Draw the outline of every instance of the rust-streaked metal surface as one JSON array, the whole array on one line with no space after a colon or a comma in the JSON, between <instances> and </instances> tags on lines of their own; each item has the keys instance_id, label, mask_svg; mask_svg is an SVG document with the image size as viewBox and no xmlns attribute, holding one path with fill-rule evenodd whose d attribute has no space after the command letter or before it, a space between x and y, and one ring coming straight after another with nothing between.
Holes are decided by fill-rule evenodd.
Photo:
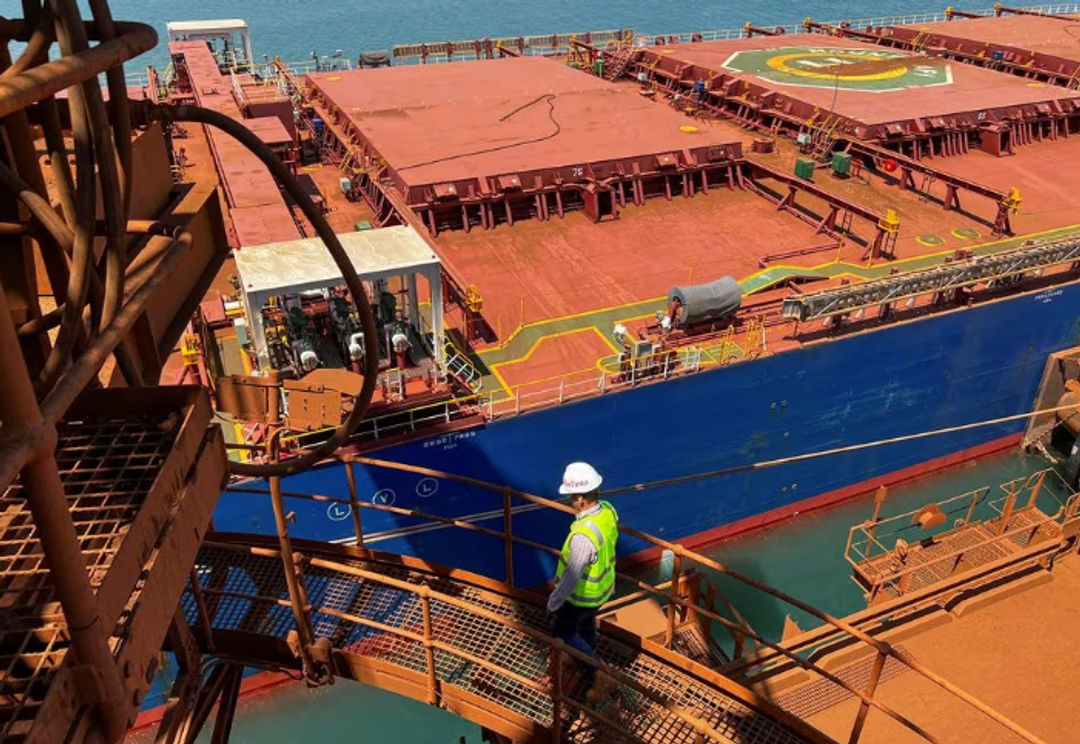
<instances>
[{"instance_id":1,"label":"rust-streaked metal surface","mask_svg":"<svg viewBox=\"0 0 1080 744\"><path fill-rule=\"evenodd\" d=\"M551 697L514 677L538 682L547 675L547 648L533 637L481 614L484 610L547 635L549 618L538 597L528 597L466 572L404 565L396 557L371 555L354 549L293 541L294 548L304 556L304 578L316 637L330 639L337 673L426 701L425 644L395 633L421 633L422 609L418 595L374 580L354 577L346 569L361 569L457 598L476 611L432 597L429 622L440 644L434 651L435 673L442 705L518 741L547 741L553 720ZM697 742L698 733L671 710L684 709L736 742L777 744L821 740L779 713L732 682L650 643L639 647L611 626L603 627L599 656L670 703L668 708L625 688L595 706L612 724L566 709L560 725L562 741ZM237 655L279 649L281 663L293 663L286 647L287 636L295 626L279 561L267 540L251 536L212 535L195 566L211 620L215 644ZM567 675L566 694L585 707L586 682L579 675ZM189 588L182 602L190 626L201 634L199 608ZM385 630L364 626L364 622L381 624ZM493 669L469 659L486 660Z\"/></svg>"},{"instance_id":2,"label":"rust-streaked metal surface","mask_svg":"<svg viewBox=\"0 0 1080 744\"><path fill-rule=\"evenodd\" d=\"M184 580L174 569L193 559L217 500L226 472L220 429L209 427L211 412L206 394L197 388L159 388L140 392L102 391L83 396L58 428L57 461L80 547L118 665L127 664L132 686L125 710L133 716L157 665L159 651ZM74 689L79 674L68 657L69 643L67 625L54 593L53 579L26 504L28 495L18 480L0 496L0 609L5 617L0 633L0 740L46 742L63 740L77 713Z\"/></svg>"},{"instance_id":3,"label":"rust-streaked metal surface","mask_svg":"<svg viewBox=\"0 0 1080 744\"><path fill-rule=\"evenodd\" d=\"M207 129L206 136L230 209L230 217L241 246L293 239L298 236L299 230L273 178L258 159L232 138ZM231 78L221 73L214 57L204 42L173 42L169 46L173 58L184 70L190 85L190 95L198 104L239 120L243 118L240 108L234 99Z\"/></svg>"}]
</instances>

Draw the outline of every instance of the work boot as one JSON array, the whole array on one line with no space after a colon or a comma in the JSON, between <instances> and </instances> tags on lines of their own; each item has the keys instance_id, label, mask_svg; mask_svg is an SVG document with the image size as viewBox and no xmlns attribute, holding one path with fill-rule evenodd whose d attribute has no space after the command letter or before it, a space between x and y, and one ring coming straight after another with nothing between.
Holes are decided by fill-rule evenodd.
<instances>
[{"instance_id":1,"label":"work boot","mask_svg":"<svg viewBox=\"0 0 1080 744\"><path fill-rule=\"evenodd\" d=\"M618 685L616 680L602 671L597 670L592 685L586 693L586 702L590 705L595 705L617 689Z\"/></svg>"},{"instance_id":2,"label":"work boot","mask_svg":"<svg viewBox=\"0 0 1080 744\"><path fill-rule=\"evenodd\" d=\"M578 667L574 659L567 654L563 654L560 658L562 686L564 690L569 688L574 683L574 676L578 671ZM554 666L554 657L549 655L549 664L544 679L550 689L554 684L555 671Z\"/></svg>"}]
</instances>

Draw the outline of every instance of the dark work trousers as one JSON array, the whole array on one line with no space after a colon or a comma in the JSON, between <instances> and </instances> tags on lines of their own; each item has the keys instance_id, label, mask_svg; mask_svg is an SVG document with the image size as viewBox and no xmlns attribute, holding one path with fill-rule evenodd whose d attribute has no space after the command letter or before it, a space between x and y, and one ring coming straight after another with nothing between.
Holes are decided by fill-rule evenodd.
<instances>
[{"instance_id":1,"label":"dark work trousers","mask_svg":"<svg viewBox=\"0 0 1080 744\"><path fill-rule=\"evenodd\" d=\"M597 608L585 608L574 605L567 601L555 612L553 634L574 649L596 659L597 629L596 617ZM591 686L595 673L595 667L579 664L585 673L587 681Z\"/></svg>"}]
</instances>

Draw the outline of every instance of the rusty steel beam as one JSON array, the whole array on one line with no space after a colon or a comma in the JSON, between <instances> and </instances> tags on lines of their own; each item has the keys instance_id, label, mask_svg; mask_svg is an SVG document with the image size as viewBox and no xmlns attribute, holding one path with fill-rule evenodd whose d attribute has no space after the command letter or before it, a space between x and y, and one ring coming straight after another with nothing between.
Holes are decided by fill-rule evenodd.
<instances>
[{"instance_id":1,"label":"rusty steel beam","mask_svg":"<svg viewBox=\"0 0 1080 744\"><path fill-rule=\"evenodd\" d=\"M93 668L97 676L95 700L83 700L92 705L107 737L114 741L121 737L127 726L122 700L124 687L107 641L108 635L100 614L98 604L88 580L87 565L81 550L56 463L51 449L30 454L21 472L27 500L71 638L72 649L75 663ZM10 317L5 294L0 290L0 355L5 361L0 366L0 415L5 429L44 429L48 426L37 406L33 389Z\"/></svg>"},{"instance_id":2,"label":"rusty steel beam","mask_svg":"<svg viewBox=\"0 0 1080 744\"><path fill-rule=\"evenodd\" d=\"M992 200L998 210L997 223L1002 223L1004 234L1012 234L1008 218L1008 212L1010 208L1008 193L965 177L956 175L932 166L926 161L914 159L871 143L850 139L844 139L842 149L859 156L867 163L878 168L882 162L890 160L897 164L901 172L900 180L902 187L917 190L911 176L913 172L923 174L946 185L948 191L943 203L944 209L960 208L958 192L963 191Z\"/></svg>"},{"instance_id":3,"label":"rusty steel beam","mask_svg":"<svg viewBox=\"0 0 1080 744\"><path fill-rule=\"evenodd\" d=\"M118 22L115 27L119 35L112 40L103 42L84 51L43 64L7 78L0 78L0 118L24 109L65 89L94 79L105 71L153 48L157 40L156 32L150 26L138 23Z\"/></svg>"},{"instance_id":4,"label":"rusty steel beam","mask_svg":"<svg viewBox=\"0 0 1080 744\"><path fill-rule=\"evenodd\" d=\"M1018 15L1024 15L1048 18L1075 23L1077 18L1068 16L1048 13L1035 9L1028 9L1024 8L1003 6L1000 3L995 5L994 11L997 16L1001 16L1005 14Z\"/></svg>"},{"instance_id":5,"label":"rusty steel beam","mask_svg":"<svg viewBox=\"0 0 1080 744\"><path fill-rule=\"evenodd\" d=\"M945 13L947 20L951 20L954 18L962 18L973 19L984 18L985 16L979 14L961 10L949 6L946 9Z\"/></svg>"}]
</instances>

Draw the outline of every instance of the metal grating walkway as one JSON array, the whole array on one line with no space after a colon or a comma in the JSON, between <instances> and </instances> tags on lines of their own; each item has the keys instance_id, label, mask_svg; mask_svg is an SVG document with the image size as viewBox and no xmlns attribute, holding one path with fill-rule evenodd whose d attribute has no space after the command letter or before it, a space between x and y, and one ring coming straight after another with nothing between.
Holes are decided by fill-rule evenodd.
<instances>
[{"instance_id":1,"label":"metal grating walkway","mask_svg":"<svg viewBox=\"0 0 1080 744\"><path fill-rule=\"evenodd\" d=\"M989 564L1006 556L1024 550L1038 542L1059 539L1062 533L1060 525L1036 507L1031 506L1018 510L1010 516L1002 535L997 532L995 523L978 522L956 529L932 541L913 545L903 563L889 552L855 564L856 574L866 586L877 587L882 596L897 596L925 588L947 579L958 571Z\"/></svg>"},{"instance_id":2,"label":"metal grating walkway","mask_svg":"<svg viewBox=\"0 0 1080 744\"><path fill-rule=\"evenodd\" d=\"M116 661L127 664L136 679L155 664L168 621L154 615L158 604L176 603L182 580L163 580L163 574L175 573L169 562L191 561L216 502L225 467L219 432L207 429L211 414L206 396L185 388L161 388L131 396L125 392L99 391L82 397L68 420L57 423L56 464L86 570ZM0 742L62 741L81 703L68 654L72 640L23 484L19 478L0 494ZM184 533L182 542L173 541L174 530ZM125 703L137 709L137 700Z\"/></svg>"},{"instance_id":3,"label":"metal grating walkway","mask_svg":"<svg viewBox=\"0 0 1080 744\"><path fill-rule=\"evenodd\" d=\"M126 534L172 446L177 422L164 429L165 415L150 419L92 420L60 425L56 458L92 587L99 589ZM51 577L21 485L17 481L0 498L0 612L4 617L0 629L0 739L21 734L21 721L28 723L35 709L41 704L50 681L66 655L68 644L66 625L51 583Z\"/></svg>"},{"instance_id":4,"label":"metal grating walkway","mask_svg":"<svg viewBox=\"0 0 1080 744\"><path fill-rule=\"evenodd\" d=\"M547 690L548 646L522 628L544 635L550 633L549 616L543 608L486 580L455 571L448 574L394 562L360 558L334 546L295 546L304 555L302 571L315 639L328 639L334 651L336 673L348 667L371 684L373 677L355 671L376 668L386 687L408 694L409 680L424 680L428 675L422 599L416 592L382 583L380 578L430 590L430 636L439 642L434 651L434 675L441 704L452 708L465 699L491 716L507 718L518 731L550 732L553 719L552 697ZM820 740L804 727L726 679L677 655L647 650L606 630L600 640L600 656L654 696L621 685L589 709L583 675L574 672L564 675L564 694L577 705L562 706L560 740L575 742L637 741L692 744L712 740L760 744L783 744ZM267 641L286 641L295 624L280 561L272 548L249 549L253 536L210 536L196 563L202 607L189 585L181 603L192 629L211 627L215 642L238 655L267 648ZM703 738L686 716L698 719L720 735ZM349 575L351 568L379 577Z\"/></svg>"}]
</instances>

